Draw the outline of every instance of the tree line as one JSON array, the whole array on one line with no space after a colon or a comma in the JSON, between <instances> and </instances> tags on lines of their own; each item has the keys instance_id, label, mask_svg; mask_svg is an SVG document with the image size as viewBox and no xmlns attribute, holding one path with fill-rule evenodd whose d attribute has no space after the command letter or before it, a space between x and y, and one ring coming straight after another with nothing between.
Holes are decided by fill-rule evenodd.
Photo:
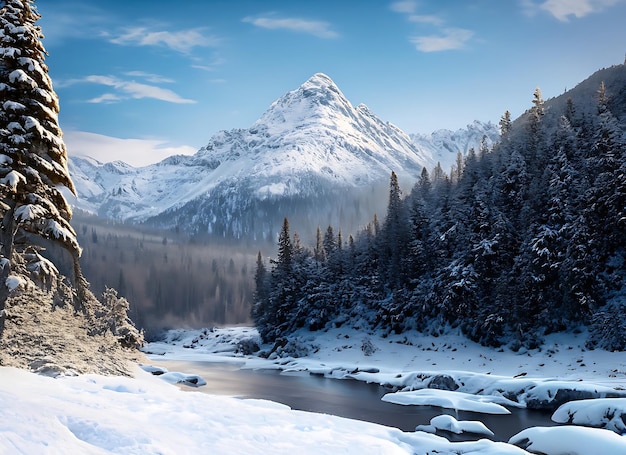
<instances>
[{"instance_id":1,"label":"tree line","mask_svg":"<svg viewBox=\"0 0 626 455\"><path fill-rule=\"evenodd\" d=\"M172 230L166 231L114 222L79 212L74 215L73 222L83 249L81 260L82 270L95 292L103 292L108 288L115 288L119 294L130 302L130 314L137 325L146 330L147 336L155 335L162 329L183 326L197 328L220 324L232 324L250 322L250 303L253 297L254 256L246 253L245 249L210 237L190 237Z\"/></svg>"},{"instance_id":2,"label":"tree line","mask_svg":"<svg viewBox=\"0 0 626 455\"><path fill-rule=\"evenodd\" d=\"M557 331L590 329L589 345L614 350L626 350L626 235L626 140L603 83L597 90L595 107L590 114L584 105L580 110L571 98L547 111L539 88L535 91L530 109L514 122L507 110L500 122L501 140L489 148L484 145L459 158L448 174L438 166L431 172L424 169L409 194L402 195L395 172L391 174L387 212L383 220L374 219L354 236L346 236L331 226L318 232L314 248L303 246L297 234L291 235L287 217L279 234L277 258L268 264L259 252L255 277L256 292L252 315L265 341L275 340L303 326L315 330L347 324L362 330L380 329L389 333L416 330L438 334L450 329L460 330L471 339L490 346L510 345L514 349L539 347L543 335Z\"/></svg>"}]
</instances>

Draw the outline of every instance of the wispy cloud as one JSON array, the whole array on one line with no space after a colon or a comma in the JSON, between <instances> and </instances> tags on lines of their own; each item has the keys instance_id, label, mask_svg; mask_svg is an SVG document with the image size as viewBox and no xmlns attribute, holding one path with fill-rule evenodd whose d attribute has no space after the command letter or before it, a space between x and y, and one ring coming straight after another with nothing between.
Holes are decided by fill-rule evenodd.
<instances>
[{"instance_id":1,"label":"wispy cloud","mask_svg":"<svg viewBox=\"0 0 626 455\"><path fill-rule=\"evenodd\" d=\"M86 4L83 2L54 2L54 5L49 2L38 2L37 7L42 16L38 24L41 26L45 35L44 44L48 49L62 44L68 40L83 39L89 39L99 35L101 30L108 28L108 24L115 23L115 19L111 16L110 11L106 11L92 5Z\"/></svg>"},{"instance_id":2,"label":"wispy cloud","mask_svg":"<svg viewBox=\"0 0 626 455\"><path fill-rule=\"evenodd\" d=\"M298 18L255 17L248 16L242 19L245 22L250 23L258 27L273 30L285 30L313 35L320 38L331 39L339 37L338 33L332 30L331 24L321 21L310 20Z\"/></svg>"},{"instance_id":3,"label":"wispy cloud","mask_svg":"<svg viewBox=\"0 0 626 455\"><path fill-rule=\"evenodd\" d=\"M520 4L525 12L531 16L539 12L547 12L560 21L567 22L572 17L579 19L590 14L601 12L620 3L626 3L626 0L542 0L538 1L534 0L520 0Z\"/></svg>"},{"instance_id":4,"label":"wispy cloud","mask_svg":"<svg viewBox=\"0 0 626 455\"><path fill-rule=\"evenodd\" d=\"M400 0L392 3L390 7L392 11L404 15L407 21L424 26L429 26L435 33L415 35L409 38L410 42L415 45L416 49L422 52L437 52L461 49L465 47L467 42L474 36L474 32L466 29L446 26L444 19L435 15L428 15L418 14L418 5L416 1L412 0Z\"/></svg>"},{"instance_id":5,"label":"wispy cloud","mask_svg":"<svg viewBox=\"0 0 626 455\"><path fill-rule=\"evenodd\" d=\"M410 0L404 1L397 1L391 4L391 10L398 13L407 14L414 14L417 8L417 2Z\"/></svg>"},{"instance_id":6,"label":"wispy cloud","mask_svg":"<svg viewBox=\"0 0 626 455\"><path fill-rule=\"evenodd\" d=\"M443 30L441 34L428 36L418 36L411 38L411 42L415 45L417 49L423 52L436 52L461 49L465 47L467 41L471 39L474 34L471 30L448 28Z\"/></svg>"},{"instance_id":7,"label":"wispy cloud","mask_svg":"<svg viewBox=\"0 0 626 455\"><path fill-rule=\"evenodd\" d=\"M108 162L120 160L134 166L143 166L158 162L170 156L178 154L190 155L196 152L194 147L183 145L173 145L163 140L145 139L125 139L88 132L80 131L66 131L63 136L68 150L68 154L74 156L88 156L102 162Z\"/></svg>"},{"instance_id":8,"label":"wispy cloud","mask_svg":"<svg viewBox=\"0 0 626 455\"><path fill-rule=\"evenodd\" d=\"M157 83L172 83L176 82L172 79L157 74L149 73L141 71L130 71L123 74L127 75L127 76L144 78L148 82L159 84Z\"/></svg>"},{"instance_id":9,"label":"wispy cloud","mask_svg":"<svg viewBox=\"0 0 626 455\"><path fill-rule=\"evenodd\" d=\"M417 14L417 3L412 0L407 0L405 1L401 1L395 2L391 4L391 10L400 14L404 14L409 22L428 24L437 25L441 25L444 23L443 19L437 16L431 15L423 15Z\"/></svg>"},{"instance_id":10,"label":"wispy cloud","mask_svg":"<svg viewBox=\"0 0 626 455\"><path fill-rule=\"evenodd\" d=\"M109 38L109 42L120 45L149 46L164 46L178 52L188 54L196 47L214 47L220 44L220 39L214 36L206 35L203 30L198 28L176 31L175 32L162 30L152 31L145 27L126 28L120 35Z\"/></svg>"},{"instance_id":11,"label":"wispy cloud","mask_svg":"<svg viewBox=\"0 0 626 455\"><path fill-rule=\"evenodd\" d=\"M92 75L85 78L85 82L103 85L109 87L114 88L117 92L113 94L106 94L103 98L102 96L91 100L93 103L132 98L133 99L140 99L149 98L176 104L189 104L196 103L196 100L187 99L180 96L171 90L152 85L136 82L133 80L129 81L110 76Z\"/></svg>"},{"instance_id":12,"label":"wispy cloud","mask_svg":"<svg viewBox=\"0 0 626 455\"><path fill-rule=\"evenodd\" d=\"M226 64L226 60L216 53L210 59L205 57L195 59L191 67L197 69L208 72L212 72L216 71L220 67Z\"/></svg>"},{"instance_id":13,"label":"wispy cloud","mask_svg":"<svg viewBox=\"0 0 626 455\"><path fill-rule=\"evenodd\" d=\"M66 81L61 81L55 84L59 88L63 88L82 83L94 84L104 86L113 89L113 92L107 92L87 101L91 103L113 103L131 99L143 99L148 98L176 104L191 104L197 101L184 98L171 90L157 86L131 80L126 80L115 76L105 75L90 75L80 79L74 79ZM140 76L147 79L158 80L161 82L172 82L157 75L137 71L128 73L127 75Z\"/></svg>"}]
</instances>

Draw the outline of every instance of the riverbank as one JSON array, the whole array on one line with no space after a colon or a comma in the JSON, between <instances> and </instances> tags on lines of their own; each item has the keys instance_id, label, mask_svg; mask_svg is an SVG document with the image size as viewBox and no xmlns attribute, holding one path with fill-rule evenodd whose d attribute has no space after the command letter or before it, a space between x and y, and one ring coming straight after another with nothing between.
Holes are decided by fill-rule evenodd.
<instances>
[{"instance_id":1,"label":"riverbank","mask_svg":"<svg viewBox=\"0 0 626 455\"><path fill-rule=\"evenodd\" d=\"M430 433L427 425L415 431L402 431L396 428L322 414L296 411L278 403L183 391L168 382L185 381L199 386L201 379L189 372L153 375L159 368L136 369L133 378L90 375L49 377L9 367L0 367L0 404L5 418L0 423L0 453L21 454L83 453L88 455L129 454L168 454L209 452L216 455L247 454L360 454L525 455L538 452L550 455L585 455L626 453L626 438L620 436L619 419L625 421L623 399L578 401L565 405L564 415L578 425L606 424L609 415L615 427L610 430L578 426L536 427L525 429L510 439L510 444L483 439L476 441L454 442ZM309 334L282 347L260 346L268 358L250 354L256 341L254 329L236 328L196 331L172 331L164 342L148 344L146 349L154 359L189 359L232 364L245 368L273 368L285 371L306 371L317 375L377 379L382 382L401 381L413 387L420 382L433 387L432 376L417 367L424 364L439 375L445 373L456 382L469 375L475 385L497 374L516 384L538 373L530 368L537 360L537 355L502 353L501 357L489 358L490 351L479 350L461 340L396 339L337 332L327 333L325 339L307 338ZM569 360L562 356L557 359L560 366L579 365L581 370L570 372L566 379L587 385L598 384L616 389L623 383L623 354L588 353L560 344L553 348L576 354ZM431 420L431 427L446 427L453 431L477 430L481 425L444 417ZM476 371L453 369L434 370L437 362L460 366L473 362L478 365ZM526 368L526 374L505 375L506 368ZM538 355L547 361L555 355L543 351ZM308 352L308 357L292 357L293 353ZM507 365L506 358L518 360L514 366ZM548 385L548 376L536 378ZM448 380L440 379L440 385L452 385ZM597 365L588 368L585 363L594 361ZM580 363L577 354L586 355ZM436 400L445 397L434 393Z\"/></svg>"},{"instance_id":2,"label":"riverbank","mask_svg":"<svg viewBox=\"0 0 626 455\"><path fill-rule=\"evenodd\" d=\"M255 329L247 327L232 327L197 330L170 330L161 341L147 344L143 351L158 358L215 362L237 362L242 368L261 369L277 369L283 371L305 371L331 378L349 378L383 385L393 392L406 392L424 389L442 389L489 397L492 401L503 405L553 411L565 402L575 399L588 398L626 397L626 353L585 349L586 333L555 334L548 336L544 345L540 349L512 351L481 346L459 335L450 334L437 337L418 334L389 335L365 334L352 330L333 329L325 332L300 331L279 345L263 345Z\"/></svg>"},{"instance_id":3,"label":"riverbank","mask_svg":"<svg viewBox=\"0 0 626 455\"><path fill-rule=\"evenodd\" d=\"M197 331L179 330L168 331L162 341L150 343L145 350L152 359L177 359L204 362L233 363L244 369L275 369L285 373L304 372L329 378L351 379L380 384L389 390L382 400L401 405L426 405L478 413L505 414L512 408L526 408L553 411L552 420L564 426L526 428L510 438L505 448L484 448L474 453L507 453L512 444L534 453L553 455L594 455L598 453L626 453L626 425L626 354L585 349L586 333L557 334L547 337L541 349L515 351L486 348L455 334L436 337L417 334L389 335L364 334L351 330L336 329L314 333L303 331L272 346L262 345L255 330L250 327L205 329ZM441 430L457 433L470 433L483 426L482 421L458 421L450 415L442 415L431 420L431 424L417 426L415 434L426 434ZM466 453L457 442L449 442L447 446L415 453L431 453L429 450L439 450L443 453ZM489 436L489 429L485 427L484 434Z\"/></svg>"}]
</instances>

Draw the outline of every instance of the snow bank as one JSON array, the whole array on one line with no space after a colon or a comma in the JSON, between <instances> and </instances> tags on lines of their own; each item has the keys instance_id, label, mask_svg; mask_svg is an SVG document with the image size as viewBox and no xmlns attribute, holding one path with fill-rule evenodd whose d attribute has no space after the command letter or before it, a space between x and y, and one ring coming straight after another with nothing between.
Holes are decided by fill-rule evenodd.
<instances>
[{"instance_id":1,"label":"snow bank","mask_svg":"<svg viewBox=\"0 0 626 455\"><path fill-rule=\"evenodd\" d=\"M484 440L473 442L452 443L438 436L421 432L405 433L393 428L326 415L291 410L286 406L259 400L247 400L183 391L138 368L136 378L89 375L52 378L13 368L0 367L0 407L3 417L0 421L0 453L15 454L41 454L78 453L86 455L122 454L127 455L170 455L188 453L209 453L213 455L250 454L356 454L410 454L423 455L434 452L445 455L494 454L529 455L525 451L511 445Z\"/></svg>"},{"instance_id":2,"label":"snow bank","mask_svg":"<svg viewBox=\"0 0 626 455\"><path fill-rule=\"evenodd\" d=\"M480 434L490 436L494 436L494 433L490 430L480 421L459 421L452 416L448 415L442 415L434 417L430 421L430 425L421 425L416 427L416 431L424 431L429 433L433 433L438 430L448 431L457 434L467 433Z\"/></svg>"},{"instance_id":3,"label":"snow bank","mask_svg":"<svg viewBox=\"0 0 626 455\"><path fill-rule=\"evenodd\" d=\"M626 438L607 430L570 426L560 427L536 427L527 429L512 437L509 442L534 453L540 453L552 455L559 455L622 454L626 454Z\"/></svg>"},{"instance_id":4,"label":"snow bank","mask_svg":"<svg viewBox=\"0 0 626 455\"><path fill-rule=\"evenodd\" d=\"M392 393L383 396L382 400L387 402L404 405L417 405L436 406L458 410L489 414L510 414L511 411L493 401L501 401L501 398L493 396L476 395L452 391L432 389L422 389L417 391Z\"/></svg>"},{"instance_id":5,"label":"snow bank","mask_svg":"<svg viewBox=\"0 0 626 455\"><path fill-rule=\"evenodd\" d=\"M552 416L553 421L559 423L581 425L607 429L620 434L626 433L626 399L622 398L614 399L600 399L582 400L569 402L559 407Z\"/></svg>"},{"instance_id":6,"label":"snow bank","mask_svg":"<svg viewBox=\"0 0 626 455\"><path fill-rule=\"evenodd\" d=\"M488 397L475 400L490 401L506 407L524 407L554 411L564 402L589 398L626 398L626 392L622 388L626 378L626 358L623 354L598 350L586 351L584 334L557 334L548 336L543 350L513 352L487 348L471 342L464 337L451 334L435 337L414 333L398 335L369 333L365 334L353 329L335 329L314 333L303 330L291 336L283 349L262 344L255 329L248 327L232 327L187 331L183 330L169 331L163 341L147 344L145 349L153 358L238 363L244 368L278 369L287 372L308 372L330 378L351 379L380 384L397 392L409 392L424 389L441 389ZM368 340L374 348L367 356L362 349L363 339ZM251 350L243 348L248 345L258 345L261 350L253 355L245 354Z\"/></svg>"},{"instance_id":7,"label":"snow bank","mask_svg":"<svg viewBox=\"0 0 626 455\"><path fill-rule=\"evenodd\" d=\"M624 396L623 384L626 378L626 359L622 354L598 350L586 351L584 335L560 334L549 336L543 350L512 352L481 347L454 335L435 337L405 334L396 336L337 329L313 334L302 331L290 338L279 354L273 346L260 345L261 351L255 355L244 354L238 347L248 339L259 343L258 334L252 329L228 328L208 331L178 331L162 342L149 344L146 348L153 358L237 362L244 368L274 368L286 372L300 371L323 375L330 378L348 378L381 384L397 391L385 395L385 401L407 404L426 404L482 412L486 410L501 412L511 407L531 407L556 408L564 401L593 397L597 399L565 403L553 417L554 421L601 426L619 431L625 401L601 397ZM550 455L617 454L626 453L626 438L609 431L577 426L529 428L512 437L508 444L484 440L453 443L428 432L439 429L454 432L476 432L489 436L489 430L480 422L459 421L449 416L438 416L429 425L417 427L417 433L404 433L397 440L410 444L414 454L511 454L545 453ZM360 349L365 335L375 348L368 356ZM292 353L305 353L304 357L295 357ZM369 448L363 453L372 453Z\"/></svg>"}]
</instances>

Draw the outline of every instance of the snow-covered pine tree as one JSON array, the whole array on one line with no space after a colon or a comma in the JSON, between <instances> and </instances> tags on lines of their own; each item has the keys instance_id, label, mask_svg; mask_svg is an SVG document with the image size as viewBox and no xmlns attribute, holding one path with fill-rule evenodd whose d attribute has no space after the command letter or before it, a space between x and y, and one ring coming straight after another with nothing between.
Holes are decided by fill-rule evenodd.
<instances>
[{"instance_id":1,"label":"snow-covered pine tree","mask_svg":"<svg viewBox=\"0 0 626 455\"><path fill-rule=\"evenodd\" d=\"M507 109L501 118L499 123L501 136L504 137L510 132L512 120L511 122L511 115L510 113Z\"/></svg>"},{"instance_id":2,"label":"snow-covered pine tree","mask_svg":"<svg viewBox=\"0 0 626 455\"><path fill-rule=\"evenodd\" d=\"M409 229L408 220L404 208L401 191L399 185L397 174L392 171L389 183L389 199L386 216L383 225L383 234L380 240L380 275L391 290L395 289L401 282L403 273L401 269L401 265L408 240Z\"/></svg>"},{"instance_id":3,"label":"snow-covered pine tree","mask_svg":"<svg viewBox=\"0 0 626 455\"><path fill-rule=\"evenodd\" d=\"M316 232L316 245L314 249L314 259L323 264L326 260L326 253L323 242L323 236L319 225Z\"/></svg>"},{"instance_id":4,"label":"snow-covered pine tree","mask_svg":"<svg viewBox=\"0 0 626 455\"><path fill-rule=\"evenodd\" d=\"M43 35L40 28L34 24L40 17L32 5L33 0L5 0L0 13L0 92L2 99L0 106L0 211L2 215L0 235L2 270L0 282L0 296L3 303L8 293L6 281L11 272L13 261L20 255L34 263L29 267L42 273L53 272L55 267L60 267L62 258L48 258L52 263L44 262L38 251L28 247L42 244L42 240L52 240L53 244L60 245L71 257L71 273L67 273L79 290L84 286L78 262L81 250L74 231L70 225L71 209L59 189L60 185L75 191L68 171L66 151L58 121L59 104L44 62L46 52L41 42Z\"/></svg>"},{"instance_id":5,"label":"snow-covered pine tree","mask_svg":"<svg viewBox=\"0 0 626 455\"><path fill-rule=\"evenodd\" d=\"M65 187L74 193L74 187L68 171L66 150L58 120L59 104L44 61L46 53L41 41L43 34L36 22L40 17L32 0L0 0L0 363L55 374L67 371L130 374L125 362L136 357L132 350L120 350L119 345L135 348L142 344L143 336L127 317L128 303L112 292L105 295L101 304L90 291L78 265L81 250L74 231L70 224L71 210L59 188Z\"/></svg>"},{"instance_id":6,"label":"snow-covered pine tree","mask_svg":"<svg viewBox=\"0 0 626 455\"><path fill-rule=\"evenodd\" d=\"M260 250L257 256L255 276L254 275L255 287L255 301L262 301L266 299L267 295L267 270L263 260L263 257Z\"/></svg>"}]
</instances>

